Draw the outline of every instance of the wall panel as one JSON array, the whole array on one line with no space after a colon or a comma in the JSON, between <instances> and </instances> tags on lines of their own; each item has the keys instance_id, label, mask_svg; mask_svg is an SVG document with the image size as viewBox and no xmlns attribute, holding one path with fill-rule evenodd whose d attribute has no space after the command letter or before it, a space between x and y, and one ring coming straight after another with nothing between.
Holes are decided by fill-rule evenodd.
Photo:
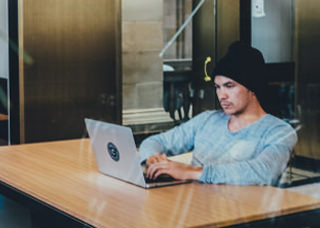
<instances>
[{"instance_id":1,"label":"wall panel","mask_svg":"<svg viewBox=\"0 0 320 228\"><path fill-rule=\"evenodd\" d=\"M311 158L320 159L320 78L320 69L319 58L320 46L319 42L320 38L320 30L318 29L320 25L320 1L316 0L295 0L295 53L296 69L297 97L296 95L297 117L301 120L302 128L298 133L299 139L296 149L298 155Z\"/></svg>"},{"instance_id":2,"label":"wall panel","mask_svg":"<svg viewBox=\"0 0 320 228\"><path fill-rule=\"evenodd\" d=\"M45 0L24 0L20 5L19 35L21 47L19 56L22 56L22 50L27 51L33 61L24 58L20 67L20 84L22 96L20 97L21 121L20 127L21 133L21 141L29 142L71 138L78 138L85 134L84 123L84 118L88 117L121 123L121 104L120 67L120 24L120 1L110 0Z\"/></svg>"}]
</instances>

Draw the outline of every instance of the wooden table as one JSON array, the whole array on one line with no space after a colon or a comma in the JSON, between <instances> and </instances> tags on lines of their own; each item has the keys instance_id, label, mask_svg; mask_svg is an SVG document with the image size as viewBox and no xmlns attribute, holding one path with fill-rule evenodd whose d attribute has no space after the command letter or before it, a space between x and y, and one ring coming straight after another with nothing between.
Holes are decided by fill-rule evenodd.
<instances>
[{"instance_id":1,"label":"wooden table","mask_svg":"<svg viewBox=\"0 0 320 228\"><path fill-rule=\"evenodd\" d=\"M223 226L252 222L258 220L316 209L320 208L320 200L308 196L282 189L265 186L241 186L215 185L195 183L158 188L147 190L103 175L98 172L94 156L88 139L42 143L0 147L0 179L3 193L16 193L18 199L27 198L35 204L43 205L50 210L65 216L68 220L72 220L81 225L101 227L190 227Z\"/></svg>"}]
</instances>

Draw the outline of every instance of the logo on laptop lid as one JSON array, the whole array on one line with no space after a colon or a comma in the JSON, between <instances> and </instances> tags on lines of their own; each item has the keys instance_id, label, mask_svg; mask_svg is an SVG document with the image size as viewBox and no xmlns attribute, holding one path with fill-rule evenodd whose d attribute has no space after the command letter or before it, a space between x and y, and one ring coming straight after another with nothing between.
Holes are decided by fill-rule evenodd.
<instances>
[{"instance_id":1,"label":"logo on laptop lid","mask_svg":"<svg viewBox=\"0 0 320 228\"><path fill-rule=\"evenodd\" d=\"M110 156L113 160L117 162L118 160L119 162L120 156L119 152L117 148L113 143L109 142L107 145L107 149Z\"/></svg>"}]
</instances>

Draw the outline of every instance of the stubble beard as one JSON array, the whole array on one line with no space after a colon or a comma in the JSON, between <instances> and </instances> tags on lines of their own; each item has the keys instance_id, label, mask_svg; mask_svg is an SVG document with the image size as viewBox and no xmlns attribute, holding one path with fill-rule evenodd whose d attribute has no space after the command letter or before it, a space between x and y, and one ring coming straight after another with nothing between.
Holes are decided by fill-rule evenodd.
<instances>
[{"instance_id":1,"label":"stubble beard","mask_svg":"<svg viewBox=\"0 0 320 228\"><path fill-rule=\"evenodd\" d=\"M234 107L232 103L231 105L231 110L226 109L228 110L223 109L226 114L235 116L239 116L244 113L247 106L242 107L241 109L233 110L232 111L232 106Z\"/></svg>"}]
</instances>

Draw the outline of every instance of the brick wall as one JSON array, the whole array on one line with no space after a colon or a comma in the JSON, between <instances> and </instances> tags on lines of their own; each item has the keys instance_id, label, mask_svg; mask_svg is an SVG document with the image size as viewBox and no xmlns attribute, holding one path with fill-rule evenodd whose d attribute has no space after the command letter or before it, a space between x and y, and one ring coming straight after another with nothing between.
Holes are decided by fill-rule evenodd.
<instances>
[{"instance_id":1,"label":"brick wall","mask_svg":"<svg viewBox=\"0 0 320 228\"><path fill-rule=\"evenodd\" d=\"M162 59L158 56L163 47L163 0L122 0L122 59L123 113L131 113L148 112L148 110L159 110L156 112L165 114L162 107L163 103L163 82ZM123 121L125 125L127 121L127 116L123 116ZM135 120L130 120L132 125Z\"/></svg>"}]
</instances>

